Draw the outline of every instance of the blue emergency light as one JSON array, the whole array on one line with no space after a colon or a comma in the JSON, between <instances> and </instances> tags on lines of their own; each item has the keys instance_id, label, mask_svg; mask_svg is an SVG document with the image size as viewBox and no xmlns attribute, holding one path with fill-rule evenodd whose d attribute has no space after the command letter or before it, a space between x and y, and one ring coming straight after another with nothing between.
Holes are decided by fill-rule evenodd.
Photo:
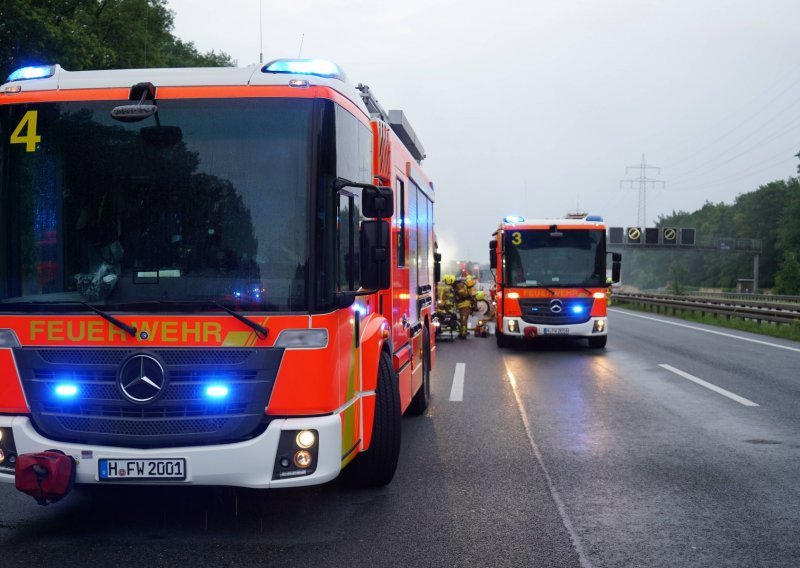
<instances>
[{"instance_id":1,"label":"blue emergency light","mask_svg":"<svg viewBox=\"0 0 800 568\"><path fill-rule=\"evenodd\" d=\"M521 223L525 222L525 218L521 216L517 216L511 215L504 217L504 219L503 219L505 223Z\"/></svg>"},{"instance_id":2,"label":"blue emergency light","mask_svg":"<svg viewBox=\"0 0 800 568\"><path fill-rule=\"evenodd\" d=\"M215 399L219 400L227 397L230 391L229 387L225 385L219 384L209 385L205 390L205 394L208 398Z\"/></svg>"},{"instance_id":3,"label":"blue emergency light","mask_svg":"<svg viewBox=\"0 0 800 568\"><path fill-rule=\"evenodd\" d=\"M72 398L76 396L78 392L78 388L75 384L63 383L57 385L54 390L56 395L60 398L67 399Z\"/></svg>"},{"instance_id":4,"label":"blue emergency light","mask_svg":"<svg viewBox=\"0 0 800 568\"><path fill-rule=\"evenodd\" d=\"M49 65L43 66L30 66L21 68L16 70L10 74L7 80L9 82L23 80L38 79L50 77L55 74L55 66Z\"/></svg>"},{"instance_id":5,"label":"blue emergency light","mask_svg":"<svg viewBox=\"0 0 800 568\"><path fill-rule=\"evenodd\" d=\"M320 59L278 59L267 64L262 68L262 72L269 73L277 73L307 75L311 75L334 79L345 80L345 73L339 66L332 62Z\"/></svg>"},{"instance_id":6,"label":"blue emergency light","mask_svg":"<svg viewBox=\"0 0 800 568\"><path fill-rule=\"evenodd\" d=\"M572 312L575 314L579 314L583 313L584 309L585 308L581 305L576 305L572 307Z\"/></svg>"}]
</instances>

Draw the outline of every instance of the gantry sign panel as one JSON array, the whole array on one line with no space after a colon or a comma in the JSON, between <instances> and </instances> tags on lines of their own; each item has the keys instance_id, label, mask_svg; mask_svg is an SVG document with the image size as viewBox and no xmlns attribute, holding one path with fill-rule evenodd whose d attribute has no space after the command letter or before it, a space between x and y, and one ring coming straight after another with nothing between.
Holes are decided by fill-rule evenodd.
<instances>
[{"instance_id":1,"label":"gantry sign panel","mask_svg":"<svg viewBox=\"0 0 800 568\"><path fill-rule=\"evenodd\" d=\"M662 246L696 246L696 229L692 228L663 227L659 228L621 227L609 227L608 232L608 245L631 245Z\"/></svg>"}]
</instances>

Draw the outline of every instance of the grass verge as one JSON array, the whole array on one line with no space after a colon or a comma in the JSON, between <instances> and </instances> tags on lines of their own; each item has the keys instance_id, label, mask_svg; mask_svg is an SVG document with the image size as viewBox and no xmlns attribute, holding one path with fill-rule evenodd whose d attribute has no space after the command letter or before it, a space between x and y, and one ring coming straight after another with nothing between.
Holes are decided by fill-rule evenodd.
<instances>
[{"instance_id":1,"label":"grass verge","mask_svg":"<svg viewBox=\"0 0 800 568\"><path fill-rule=\"evenodd\" d=\"M789 340L800 341L800 324L779 324L767 322L762 323L734 318L729 319L720 316L692 314L686 311L677 311L675 315L650 311L639 305L633 303L614 301L613 306L656 315L662 315L688 321L743 331Z\"/></svg>"}]
</instances>

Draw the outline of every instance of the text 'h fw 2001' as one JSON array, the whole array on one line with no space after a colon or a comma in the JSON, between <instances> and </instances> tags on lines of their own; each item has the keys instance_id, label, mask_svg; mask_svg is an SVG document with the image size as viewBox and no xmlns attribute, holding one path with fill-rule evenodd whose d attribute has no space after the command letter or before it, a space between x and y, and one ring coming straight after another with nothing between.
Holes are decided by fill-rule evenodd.
<instances>
[{"instance_id":1,"label":"text 'h fw 2001'","mask_svg":"<svg viewBox=\"0 0 800 568\"><path fill-rule=\"evenodd\" d=\"M0 397L0 481L40 486L70 474L78 484L137 483L223 485L259 488L320 484L343 474L358 486L380 486L391 482L399 455L401 414L423 414L429 402L429 377L436 355L430 327L434 277L433 188L420 167L425 152L402 111L384 111L366 86L352 87L338 65L320 60L279 60L249 68L163 69L67 72L57 65L20 69L0 89Z\"/></svg>"},{"instance_id":2,"label":"text 'h fw 2001'","mask_svg":"<svg viewBox=\"0 0 800 568\"><path fill-rule=\"evenodd\" d=\"M605 348L608 336L607 313L607 293L612 282L619 282L621 256L617 253L608 253L606 249L606 228L601 217L581 214L562 219L541 219L527 220L521 217L505 217L489 244L490 265L496 276L497 287L496 338L499 347L507 347L516 341L531 340L542 337L586 338L592 348ZM611 276L607 276L607 254L612 254Z\"/></svg>"}]
</instances>

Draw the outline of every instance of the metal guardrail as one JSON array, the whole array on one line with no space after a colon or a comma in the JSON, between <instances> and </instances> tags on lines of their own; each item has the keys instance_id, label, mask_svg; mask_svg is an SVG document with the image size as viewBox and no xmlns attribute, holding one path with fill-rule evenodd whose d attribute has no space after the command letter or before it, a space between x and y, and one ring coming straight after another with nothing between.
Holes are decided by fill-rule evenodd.
<instances>
[{"instance_id":1,"label":"metal guardrail","mask_svg":"<svg viewBox=\"0 0 800 568\"><path fill-rule=\"evenodd\" d=\"M716 292L687 292L686 296L708 298L716 298L769 303L800 304L800 296L764 294L748 293Z\"/></svg>"},{"instance_id":2,"label":"metal guardrail","mask_svg":"<svg viewBox=\"0 0 800 568\"><path fill-rule=\"evenodd\" d=\"M612 297L615 301L631 303L641 306L651 311L676 314L678 311L704 314L755 321L788 324L800 323L800 304L789 302L754 301L736 298L718 298L659 294L629 293L615 292Z\"/></svg>"}]
</instances>

